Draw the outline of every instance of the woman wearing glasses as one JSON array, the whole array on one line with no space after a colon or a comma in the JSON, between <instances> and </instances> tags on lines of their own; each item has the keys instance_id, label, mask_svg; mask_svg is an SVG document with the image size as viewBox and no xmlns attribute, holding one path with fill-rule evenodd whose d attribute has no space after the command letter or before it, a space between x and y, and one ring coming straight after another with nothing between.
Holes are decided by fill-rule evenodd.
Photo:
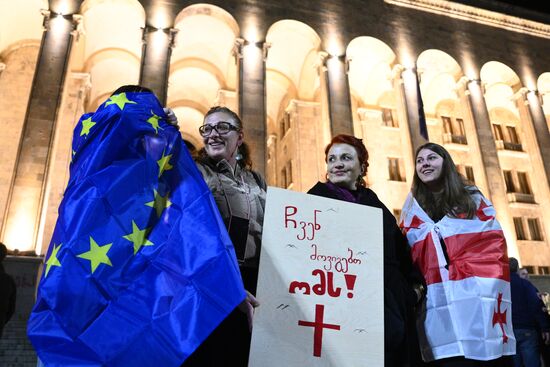
<instances>
[{"instance_id":1,"label":"woman wearing glasses","mask_svg":"<svg viewBox=\"0 0 550 367\"><path fill-rule=\"evenodd\" d=\"M263 219L265 206L266 184L263 178L257 173L251 170L251 163L247 146L245 146L242 122L234 112L227 108L218 106L210 109L205 115L204 124L199 129L205 146L199 153L197 165L212 193L233 242L247 296L241 305L224 321L186 362L183 366L247 366L250 343L253 310L258 304L254 296L256 289Z\"/></svg>"}]
</instances>

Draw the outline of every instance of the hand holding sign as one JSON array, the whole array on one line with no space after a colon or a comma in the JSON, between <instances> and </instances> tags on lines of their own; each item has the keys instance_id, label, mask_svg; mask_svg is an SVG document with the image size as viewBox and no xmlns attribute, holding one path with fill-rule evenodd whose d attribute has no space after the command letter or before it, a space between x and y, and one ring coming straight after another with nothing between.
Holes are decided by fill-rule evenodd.
<instances>
[{"instance_id":1,"label":"hand holding sign","mask_svg":"<svg viewBox=\"0 0 550 367\"><path fill-rule=\"evenodd\" d=\"M351 204L270 187L267 199L257 296L262 300L262 307L256 310L249 367L300 366L323 366L354 367L363 365L383 367L383 322L383 277L382 214L380 209Z\"/></svg>"}]
</instances>

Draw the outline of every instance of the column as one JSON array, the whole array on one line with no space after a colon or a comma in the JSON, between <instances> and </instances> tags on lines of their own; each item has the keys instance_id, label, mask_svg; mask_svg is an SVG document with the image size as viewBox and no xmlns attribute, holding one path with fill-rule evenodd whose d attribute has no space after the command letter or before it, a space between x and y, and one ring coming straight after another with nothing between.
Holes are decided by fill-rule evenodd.
<instances>
[{"instance_id":1,"label":"column","mask_svg":"<svg viewBox=\"0 0 550 367\"><path fill-rule=\"evenodd\" d=\"M243 122L245 133L245 140L249 146L254 169L262 174L265 174L266 159L266 109L265 62L269 45L263 42L251 42L245 41L241 43L240 52L241 56L237 57L239 65L239 114Z\"/></svg>"},{"instance_id":2,"label":"column","mask_svg":"<svg viewBox=\"0 0 550 367\"><path fill-rule=\"evenodd\" d=\"M508 209L508 203L506 189L499 161L497 149L492 131L490 117L484 97L481 80L475 79L469 81L467 86L470 106L477 134L481 159L487 179L488 188L488 192L483 194L488 196L491 200L497 213L497 217L502 227L507 240L509 256L513 256L519 259L519 254L513 229L514 227L512 218Z\"/></svg>"},{"instance_id":3,"label":"column","mask_svg":"<svg viewBox=\"0 0 550 367\"><path fill-rule=\"evenodd\" d=\"M9 192L6 212L2 228L2 240L10 244L10 247L25 251L31 251L35 249L47 171L47 167L58 108L61 100L62 90L72 42L72 32L75 28L75 22L72 14L65 15L47 11L45 15L44 24L45 28L24 124L22 136L19 144L18 157L15 168L13 183ZM80 4L79 0L73 3L75 13Z\"/></svg>"},{"instance_id":4,"label":"column","mask_svg":"<svg viewBox=\"0 0 550 367\"><path fill-rule=\"evenodd\" d=\"M152 89L158 98L161 104L165 105L167 96L168 81L171 55L174 44L174 40L177 30L173 28L158 28L148 25L143 30L143 49L141 63L139 85Z\"/></svg>"},{"instance_id":5,"label":"column","mask_svg":"<svg viewBox=\"0 0 550 367\"><path fill-rule=\"evenodd\" d=\"M417 147L427 142L427 140L421 135L420 116L419 112L420 110L420 97L419 92L420 88L418 78L414 68L404 68L401 74L403 81L403 92L405 103L408 125L411 138L413 153Z\"/></svg>"},{"instance_id":6,"label":"column","mask_svg":"<svg viewBox=\"0 0 550 367\"><path fill-rule=\"evenodd\" d=\"M396 98L396 107L399 123L400 136L402 144L402 152L408 187L412 184L412 178L414 174L415 167L414 163L415 157L414 155L416 147L422 144L424 140L420 140L420 136L418 126L415 130L414 124L410 122L413 117L409 111L410 104L406 102L408 97L405 91L405 80L404 75L406 70L404 66L397 64L393 68L390 76ZM410 88L415 88L415 84L407 87ZM416 83L416 78L414 78L413 83Z\"/></svg>"},{"instance_id":7,"label":"column","mask_svg":"<svg viewBox=\"0 0 550 367\"><path fill-rule=\"evenodd\" d=\"M524 91L525 96L522 103L526 104L528 108L530 122L529 127L536 141L534 142L537 146L537 150L543 167L546 178L547 187L550 186L550 131L548 127L539 94L536 90Z\"/></svg>"},{"instance_id":8,"label":"column","mask_svg":"<svg viewBox=\"0 0 550 367\"><path fill-rule=\"evenodd\" d=\"M84 103L88 96L91 88L90 74L86 73L69 72L66 77L64 91L57 118L54 136L52 142L49 158L47 180L45 185L44 196L36 245L36 253L40 255L46 253L58 216L58 209L70 176L69 167L72 156L72 140L74 127L81 115L86 112Z\"/></svg>"},{"instance_id":9,"label":"column","mask_svg":"<svg viewBox=\"0 0 550 367\"><path fill-rule=\"evenodd\" d=\"M537 92L523 88L517 94L517 106L520 113L521 122L521 126L525 140L523 143L524 150L528 153L532 167L532 176L530 181L536 200L540 207L542 215L541 224L544 228L546 242L550 243L548 239L550 235L550 133L547 127L544 112Z\"/></svg>"},{"instance_id":10,"label":"column","mask_svg":"<svg viewBox=\"0 0 550 367\"><path fill-rule=\"evenodd\" d=\"M463 76L458 81L455 88L459 100L463 118L466 136L468 143L468 147L470 151L472 160L472 166L474 173L476 186L481 190L481 192L491 200L491 193L489 189L487 174L486 173L482 156L484 154L477 131L476 125L469 97L470 93L468 89L468 84L470 81L467 77Z\"/></svg>"},{"instance_id":11,"label":"column","mask_svg":"<svg viewBox=\"0 0 550 367\"><path fill-rule=\"evenodd\" d=\"M340 134L345 134L354 135L350 92L347 72L348 66L345 55L330 55L326 58L328 101L332 136Z\"/></svg>"}]
</instances>

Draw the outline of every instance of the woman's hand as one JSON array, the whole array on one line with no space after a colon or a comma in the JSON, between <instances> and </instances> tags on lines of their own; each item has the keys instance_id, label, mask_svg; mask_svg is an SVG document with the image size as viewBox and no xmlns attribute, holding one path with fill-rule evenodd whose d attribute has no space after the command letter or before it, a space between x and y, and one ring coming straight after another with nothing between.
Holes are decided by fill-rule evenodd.
<instances>
[{"instance_id":1,"label":"woman's hand","mask_svg":"<svg viewBox=\"0 0 550 367\"><path fill-rule=\"evenodd\" d=\"M250 333L252 330L252 324L253 320L254 308L259 306L260 304L252 294L248 291L246 291L247 296L246 297L239 305L238 307L241 311L247 315L248 322Z\"/></svg>"},{"instance_id":2,"label":"woman's hand","mask_svg":"<svg viewBox=\"0 0 550 367\"><path fill-rule=\"evenodd\" d=\"M172 109L165 107L163 109L167 116L167 123L168 123L173 126L174 126L179 129L178 121L176 116Z\"/></svg>"}]
</instances>

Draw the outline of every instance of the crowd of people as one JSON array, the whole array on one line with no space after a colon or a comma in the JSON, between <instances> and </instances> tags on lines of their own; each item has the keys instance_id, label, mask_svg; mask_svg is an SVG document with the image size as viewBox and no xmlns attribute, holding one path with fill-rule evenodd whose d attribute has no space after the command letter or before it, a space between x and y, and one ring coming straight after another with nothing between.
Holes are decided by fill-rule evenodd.
<instances>
[{"instance_id":1,"label":"crowd of people","mask_svg":"<svg viewBox=\"0 0 550 367\"><path fill-rule=\"evenodd\" d=\"M426 143L416 150L414 175L410 193L404 205L399 223L371 189L367 187L364 178L369 170L368 153L361 139L348 135L336 135L325 148L326 182L318 182L309 190L308 194L379 208L383 211L385 367L425 366L500 366L539 367L542 346L550 343L550 326L547 313L536 289L522 274L515 259L508 259L506 243L492 204L477 188L460 175L448 151L436 143ZM267 187L264 178L254 170L245 141L244 124L236 113L225 107L214 107L206 113L203 124L199 129L204 145L197 155L196 164L212 193L233 244L247 296L187 360L182 366L247 366L254 310L262 301L255 298ZM512 312L512 325L506 322L505 310L511 306ZM175 115L167 110L169 123L177 125Z\"/></svg>"},{"instance_id":2,"label":"crowd of people","mask_svg":"<svg viewBox=\"0 0 550 367\"><path fill-rule=\"evenodd\" d=\"M361 140L349 135L339 135L334 137L325 150L326 182L318 182L309 190L309 194L381 208L383 212L384 256L384 284L385 366L536 366L523 357L522 339L518 338L519 355L515 355L514 330L503 320L495 327L494 319L495 305L504 308L519 297L510 286L510 273L505 240L492 205L479 190L460 175L448 151L438 144L428 143L418 148L415 155L415 171L411 192L404 205L399 227L393 215L365 183L368 165L368 152ZM263 214L265 208L266 184L260 174L253 171L244 139L244 124L234 112L224 107L214 107L207 113L199 130L205 146L198 154L197 164L216 201L234 244L247 294L246 299L186 362L183 366L214 366L224 364L247 366L254 307L261 303L254 297L257 278ZM546 333L543 342L549 342Z\"/></svg>"}]
</instances>

